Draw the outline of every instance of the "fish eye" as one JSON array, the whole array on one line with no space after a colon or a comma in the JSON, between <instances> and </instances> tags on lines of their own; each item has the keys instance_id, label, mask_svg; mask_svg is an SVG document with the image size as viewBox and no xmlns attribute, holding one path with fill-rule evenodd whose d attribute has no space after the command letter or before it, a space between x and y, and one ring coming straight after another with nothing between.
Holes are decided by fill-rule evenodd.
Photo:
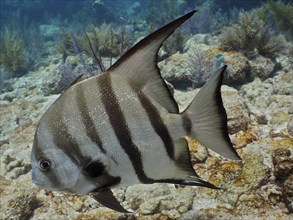
<instances>
[{"instance_id":1,"label":"fish eye","mask_svg":"<svg viewBox=\"0 0 293 220\"><path fill-rule=\"evenodd\" d=\"M47 159L43 159L39 161L39 168L43 171L48 171L49 170L51 166L51 162Z\"/></svg>"}]
</instances>

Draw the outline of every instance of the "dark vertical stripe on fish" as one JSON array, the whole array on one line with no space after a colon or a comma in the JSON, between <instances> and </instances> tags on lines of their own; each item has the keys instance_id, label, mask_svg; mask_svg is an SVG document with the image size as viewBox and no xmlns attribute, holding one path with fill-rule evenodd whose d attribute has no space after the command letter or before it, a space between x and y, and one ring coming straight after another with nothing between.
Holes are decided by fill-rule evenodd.
<instances>
[{"instance_id":1,"label":"dark vertical stripe on fish","mask_svg":"<svg viewBox=\"0 0 293 220\"><path fill-rule=\"evenodd\" d=\"M113 90L111 81L110 74L105 74L100 76L99 80L97 80L98 86L102 95L101 97L112 127L117 138L121 146L125 152L128 156L139 180L143 183L152 183L154 182L151 178L147 177L144 171L142 161L141 154L137 147L132 140L131 133L128 126L124 115L122 111L116 96Z\"/></svg>"},{"instance_id":2,"label":"dark vertical stripe on fish","mask_svg":"<svg viewBox=\"0 0 293 220\"><path fill-rule=\"evenodd\" d=\"M44 158L43 155L46 155L39 146L38 143L38 135L35 135L35 137L33 145L34 151L33 149L34 156L38 164L38 168L39 168L39 164L40 160L45 159L51 159L49 158ZM51 186L56 188L56 187L60 185L61 183L58 178L55 172L50 172L49 180L51 184ZM33 177L33 174L32 175Z\"/></svg>"},{"instance_id":3,"label":"dark vertical stripe on fish","mask_svg":"<svg viewBox=\"0 0 293 220\"><path fill-rule=\"evenodd\" d=\"M169 132L162 118L161 117L159 112L148 97L141 91L137 93L139 100L142 106L145 110L153 128L158 135L161 139L164 144L165 149L168 155L171 159L174 159L174 144ZM130 85L134 91L138 90L134 88L136 87L130 83Z\"/></svg>"},{"instance_id":4,"label":"dark vertical stripe on fish","mask_svg":"<svg viewBox=\"0 0 293 220\"><path fill-rule=\"evenodd\" d=\"M91 116L90 116L88 107L86 101L84 90L80 84L76 89L76 100L78 109L81 114L83 124L85 128L86 132L86 134L91 140L93 142L99 147L101 151L105 154L106 152L105 148L104 148L100 138L94 122Z\"/></svg>"},{"instance_id":5,"label":"dark vertical stripe on fish","mask_svg":"<svg viewBox=\"0 0 293 220\"><path fill-rule=\"evenodd\" d=\"M64 183L62 183L60 178L58 178L56 173L53 171L52 172L48 171L50 172L49 175L46 176L50 178L48 178L51 184L52 188L56 188L56 189L60 190L60 186Z\"/></svg>"},{"instance_id":6,"label":"dark vertical stripe on fish","mask_svg":"<svg viewBox=\"0 0 293 220\"><path fill-rule=\"evenodd\" d=\"M54 114L54 117L56 122L52 123L48 122L50 129L48 130L52 131L52 134L53 140L57 147L61 150L70 158L72 162L79 166L80 164L84 159L81 152L78 144L76 140L73 135L70 134L68 130L68 124L64 121L64 117L62 117L62 113L65 108L64 103L65 102L59 102L59 105L52 114Z\"/></svg>"},{"instance_id":7,"label":"dark vertical stripe on fish","mask_svg":"<svg viewBox=\"0 0 293 220\"><path fill-rule=\"evenodd\" d=\"M182 119L182 123L184 130L187 134L188 135L190 135L192 130L192 123L190 118L187 114L183 114Z\"/></svg>"}]
</instances>

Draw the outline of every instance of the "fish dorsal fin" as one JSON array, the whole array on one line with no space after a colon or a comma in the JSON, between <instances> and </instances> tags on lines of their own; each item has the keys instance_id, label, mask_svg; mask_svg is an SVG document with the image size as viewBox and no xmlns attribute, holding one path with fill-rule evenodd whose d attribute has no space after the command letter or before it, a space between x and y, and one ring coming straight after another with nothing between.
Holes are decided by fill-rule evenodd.
<instances>
[{"instance_id":1,"label":"fish dorsal fin","mask_svg":"<svg viewBox=\"0 0 293 220\"><path fill-rule=\"evenodd\" d=\"M192 11L187 14L173 21L147 36L135 45L130 49L117 61L107 70L112 74L116 74L127 79L128 82L135 85L137 89L142 91L151 97L171 113L177 113L179 112L177 104L174 99L160 74L160 71L157 65L157 54L162 44L175 30L178 27L195 13L195 11Z\"/></svg>"},{"instance_id":2,"label":"fish dorsal fin","mask_svg":"<svg viewBox=\"0 0 293 220\"><path fill-rule=\"evenodd\" d=\"M125 209L119 202L115 197L110 189L105 189L101 191L93 194L93 198L100 203L106 207L119 212L126 213L131 213Z\"/></svg>"}]
</instances>

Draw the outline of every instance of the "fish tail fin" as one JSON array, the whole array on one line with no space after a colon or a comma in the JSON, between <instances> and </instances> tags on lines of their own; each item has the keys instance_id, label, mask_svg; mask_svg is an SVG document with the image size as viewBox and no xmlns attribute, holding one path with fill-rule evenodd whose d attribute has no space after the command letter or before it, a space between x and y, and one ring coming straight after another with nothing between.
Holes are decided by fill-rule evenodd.
<instances>
[{"instance_id":1,"label":"fish tail fin","mask_svg":"<svg viewBox=\"0 0 293 220\"><path fill-rule=\"evenodd\" d=\"M232 144L228 135L227 120L227 115L225 109L223 105L221 94L221 87L225 70L227 66L225 65L216 72L200 90L195 97L191 103L187 108L182 114L183 125L184 129L188 136L193 137L206 147L230 159L236 160L240 159Z\"/></svg>"}]
</instances>

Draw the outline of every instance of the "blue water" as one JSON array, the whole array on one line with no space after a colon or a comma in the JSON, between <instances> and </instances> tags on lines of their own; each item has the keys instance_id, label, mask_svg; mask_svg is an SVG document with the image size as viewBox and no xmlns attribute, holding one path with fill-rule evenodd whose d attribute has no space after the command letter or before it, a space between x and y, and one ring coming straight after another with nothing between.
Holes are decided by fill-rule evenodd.
<instances>
[{"instance_id":1,"label":"blue water","mask_svg":"<svg viewBox=\"0 0 293 220\"><path fill-rule=\"evenodd\" d=\"M210 0L206 1L200 0L163 0L159 1L147 0L66 0L34 0L28 1L20 0L10 1L0 0L0 35L1 39L0 48L0 66L2 66L0 73L0 92L4 89L4 79L22 76L37 68L48 56L61 53L64 66L60 67L60 75L66 72L73 72L72 67L66 64L66 58L70 55L76 56L79 63L85 66L85 62L81 56L83 53L92 54L81 39L85 37L85 32L89 34L94 48L94 52L100 57L108 57L111 61L105 68L113 63L116 58L128 49L141 37L145 36L161 26L194 9L198 10L194 17L184 24L177 35L178 42L167 49L167 57L176 52L183 52L183 43L190 37L197 33L220 35L224 27L237 23L242 12L256 10L262 11L260 16L274 31L275 35L279 33L283 34L291 41L292 27L288 32L278 26L279 22L265 6L267 1L249 0ZM84 69L91 75L104 69L97 63L93 66L88 66ZM18 52L10 51L11 45L16 42L21 46ZM95 37L98 33L104 33L104 40ZM293 5L288 1L283 0L282 4ZM12 42L4 41L5 36ZM6 56L13 53L14 57ZM109 39L108 46L105 39ZM76 78L77 72L72 78ZM64 76L69 79L72 76ZM104 30L100 29L103 24Z\"/></svg>"},{"instance_id":2,"label":"blue water","mask_svg":"<svg viewBox=\"0 0 293 220\"><path fill-rule=\"evenodd\" d=\"M61 20L67 19L70 22L86 22L90 20L99 24L106 22L119 22L119 17L122 16L133 21L145 18L149 16L155 19L162 14L170 12L169 17L174 17L185 12L196 8L200 8L203 4L209 5L215 10L221 9L224 12L226 12L235 7L235 8L249 10L258 7L266 1L254 0L223 0L209 1L197 0L193 1L189 0L163 0L159 1L147 0L140 0L136 1L130 0L34 0L26 1L22 0L10 1L6 1L2 0L0 4L1 10L1 24L5 25L7 23L13 18L18 15L23 18L28 19L28 22L45 23L51 21L49 20L59 15ZM158 14L150 14L155 11L161 12ZM79 13L84 14L84 16L79 17Z\"/></svg>"}]
</instances>

